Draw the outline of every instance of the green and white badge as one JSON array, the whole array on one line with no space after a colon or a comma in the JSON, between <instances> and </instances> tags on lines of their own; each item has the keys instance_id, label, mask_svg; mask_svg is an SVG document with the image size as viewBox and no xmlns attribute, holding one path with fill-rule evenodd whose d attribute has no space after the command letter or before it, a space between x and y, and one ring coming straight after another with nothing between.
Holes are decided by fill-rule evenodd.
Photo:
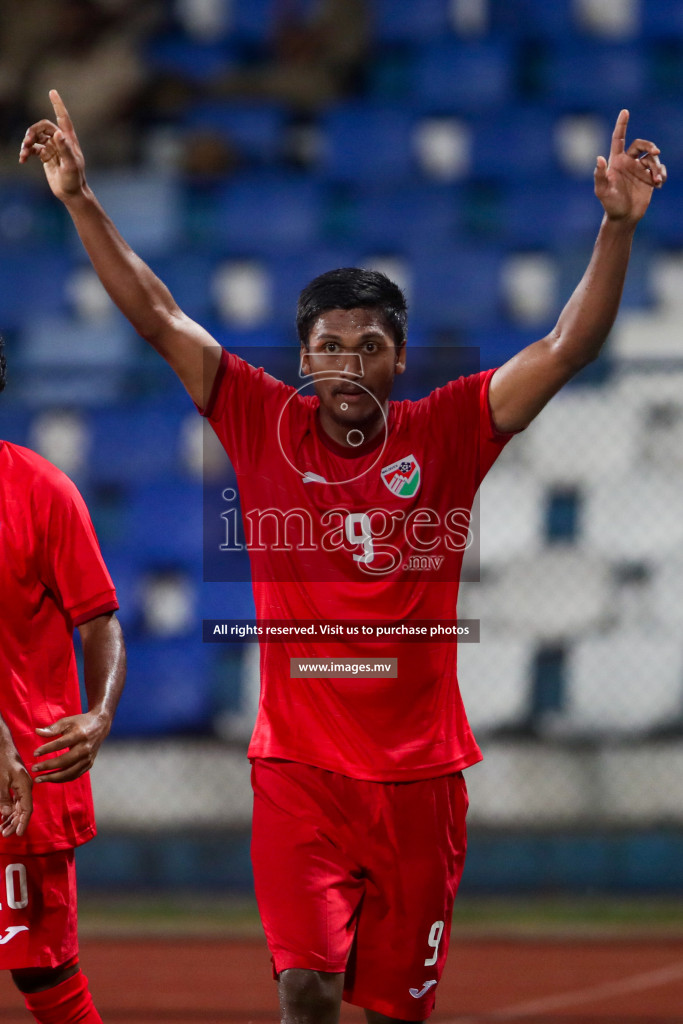
<instances>
[{"instance_id":1,"label":"green and white badge","mask_svg":"<svg viewBox=\"0 0 683 1024\"><path fill-rule=\"evenodd\" d=\"M393 494L405 498L410 498L416 493L420 486L421 474L420 467L414 455L410 455L395 462L381 470L381 476L384 483Z\"/></svg>"}]
</instances>

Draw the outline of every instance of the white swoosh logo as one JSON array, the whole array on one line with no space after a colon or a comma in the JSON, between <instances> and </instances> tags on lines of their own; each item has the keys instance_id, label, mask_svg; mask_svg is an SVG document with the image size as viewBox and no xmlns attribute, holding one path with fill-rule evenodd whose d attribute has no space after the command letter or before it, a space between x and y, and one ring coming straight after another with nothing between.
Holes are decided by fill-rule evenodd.
<instances>
[{"instance_id":1,"label":"white swoosh logo","mask_svg":"<svg viewBox=\"0 0 683 1024\"><path fill-rule=\"evenodd\" d=\"M0 944L4 944L10 941L17 934L23 931L27 931L29 930L27 926L12 926L6 928L4 937L0 938Z\"/></svg>"},{"instance_id":2,"label":"white swoosh logo","mask_svg":"<svg viewBox=\"0 0 683 1024\"><path fill-rule=\"evenodd\" d=\"M438 982L435 980L429 980L424 984L423 988L419 990L416 988L410 988L409 993L413 998L417 999L422 997L428 991L430 987L435 986Z\"/></svg>"}]
</instances>

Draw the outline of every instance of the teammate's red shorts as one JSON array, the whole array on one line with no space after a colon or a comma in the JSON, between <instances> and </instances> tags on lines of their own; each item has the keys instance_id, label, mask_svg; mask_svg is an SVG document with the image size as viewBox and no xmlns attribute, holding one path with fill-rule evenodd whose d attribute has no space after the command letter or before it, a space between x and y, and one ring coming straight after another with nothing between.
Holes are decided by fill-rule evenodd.
<instances>
[{"instance_id":1,"label":"teammate's red shorts","mask_svg":"<svg viewBox=\"0 0 683 1024\"><path fill-rule=\"evenodd\" d=\"M34 967L56 967L78 954L76 880L73 849L37 856L28 856L0 854L0 970L7 970Z\"/></svg>"},{"instance_id":2,"label":"teammate's red shorts","mask_svg":"<svg viewBox=\"0 0 683 1024\"><path fill-rule=\"evenodd\" d=\"M252 853L256 895L276 975L289 967L345 973L344 999L361 1007L405 1020L424 1020L434 1008L436 988L446 960L453 904L465 861L467 794L462 773L423 781L396 783L361 781L303 764L256 758L252 771L254 798Z\"/></svg>"}]
</instances>

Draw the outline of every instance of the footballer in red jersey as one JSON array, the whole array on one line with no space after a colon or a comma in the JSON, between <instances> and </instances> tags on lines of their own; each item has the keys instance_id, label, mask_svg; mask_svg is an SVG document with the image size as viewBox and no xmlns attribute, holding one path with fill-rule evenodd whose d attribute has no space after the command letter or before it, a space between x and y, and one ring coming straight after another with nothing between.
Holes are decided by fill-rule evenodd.
<instances>
[{"instance_id":1,"label":"footballer in red jersey","mask_svg":"<svg viewBox=\"0 0 683 1024\"><path fill-rule=\"evenodd\" d=\"M0 842L0 969L9 970L38 1024L98 1024L100 1020L78 960L74 848L90 840L96 832L88 772L109 729L125 678L125 654L120 627L114 613L118 607L114 586L105 566L85 503L72 482L52 464L29 449L0 440L0 776L4 787L2 812L4 820ZM73 637L77 627L82 641L88 711L82 711ZM5 363L0 349L0 391L4 385ZM32 778L33 782L33 814L29 821Z\"/></svg>"},{"instance_id":2,"label":"footballer in red jersey","mask_svg":"<svg viewBox=\"0 0 683 1024\"><path fill-rule=\"evenodd\" d=\"M205 412L226 449L236 472L251 559L258 620L337 623L364 617L389 623L455 621L460 565L468 539L466 526L478 484L511 435L499 434L492 422L487 396L492 371L458 379L418 401L389 402L379 432L351 448L336 441L319 423L317 397L306 397L233 355L224 353ZM318 640L296 634L262 646L260 709L248 756L294 760L366 780L389 781L429 778L464 769L482 757L465 718L456 677L456 643L401 640L395 678L295 678L290 671L291 659L396 657L397 639L365 641L360 630ZM373 387L373 362L394 360L397 351L375 311L359 309L323 315L320 325L348 332L347 322L365 339L364 348L348 362L366 372L353 384ZM328 286L347 292L359 284L367 291L377 284L372 273L341 269L325 276ZM372 435L372 426L355 411L340 410L341 431ZM428 547L433 559L442 559L438 570L411 569L412 555ZM401 487L387 482L387 467L404 467ZM397 287L386 280L381 285L398 305L403 300ZM338 343L325 340L328 350Z\"/></svg>"},{"instance_id":3,"label":"footballer in red jersey","mask_svg":"<svg viewBox=\"0 0 683 1024\"><path fill-rule=\"evenodd\" d=\"M305 395L228 353L206 331L182 312L163 283L126 245L90 190L77 137L62 99L51 91L55 122L45 119L28 128L19 159L40 158L51 190L65 204L101 282L140 334L168 361L225 446L237 472L259 621L277 623L278 641L261 645L262 701L250 750L255 801L252 852L257 897L279 985L282 1022L336 1023L342 997L363 1007L369 1022L424 1020L431 1012L447 951L452 905L464 863L467 797L461 771L482 756L468 727L457 684L455 644L412 641L369 643L360 635L316 643L302 629L370 618L400 628L439 618L455 621L458 578L471 505L479 484L509 437L527 426L561 387L598 354L617 313L634 231L666 173L655 144L639 138L626 147L627 110L618 114L608 159L597 157L594 189L605 211L590 264L551 332L497 369L452 381L417 402L391 402L393 380L409 366L405 299L386 276L354 267L328 272L301 292L297 316L302 374L313 382L314 395Z\"/></svg>"}]
</instances>

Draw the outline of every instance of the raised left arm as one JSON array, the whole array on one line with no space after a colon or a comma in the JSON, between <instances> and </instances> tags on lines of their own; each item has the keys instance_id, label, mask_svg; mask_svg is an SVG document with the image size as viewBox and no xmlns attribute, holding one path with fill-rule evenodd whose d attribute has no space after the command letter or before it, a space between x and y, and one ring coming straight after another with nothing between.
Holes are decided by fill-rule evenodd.
<instances>
[{"instance_id":1,"label":"raised left arm","mask_svg":"<svg viewBox=\"0 0 683 1024\"><path fill-rule=\"evenodd\" d=\"M89 620L78 627L82 642L84 666L84 680L88 703L88 712L62 718L47 727L38 729L40 736L51 739L36 750L34 756L38 758L60 751L60 755L33 764L34 782L65 782L79 777L91 768L102 743L110 731L114 714L124 686L126 669L125 647L121 627L114 613L108 613Z\"/></svg>"},{"instance_id":2,"label":"raised left arm","mask_svg":"<svg viewBox=\"0 0 683 1024\"><path fill-rule=\"evenodd\" d=\"M615 320L621 298L635 227L646 211L654 188L660 188L666 180L666 169L659 159L660 149L652 142L636 138L626 150L625 141L629 112L621 110L612 137L609 161L599 156L595 172L595 192L604 209L604 216L588 268L562 312L553 330L545 337L522 350L496 371L490 384L490 402L495 425L502 432L519 431L529 424L557 391L581 369L597 357Z\"/></svg>"}]
</instances>

